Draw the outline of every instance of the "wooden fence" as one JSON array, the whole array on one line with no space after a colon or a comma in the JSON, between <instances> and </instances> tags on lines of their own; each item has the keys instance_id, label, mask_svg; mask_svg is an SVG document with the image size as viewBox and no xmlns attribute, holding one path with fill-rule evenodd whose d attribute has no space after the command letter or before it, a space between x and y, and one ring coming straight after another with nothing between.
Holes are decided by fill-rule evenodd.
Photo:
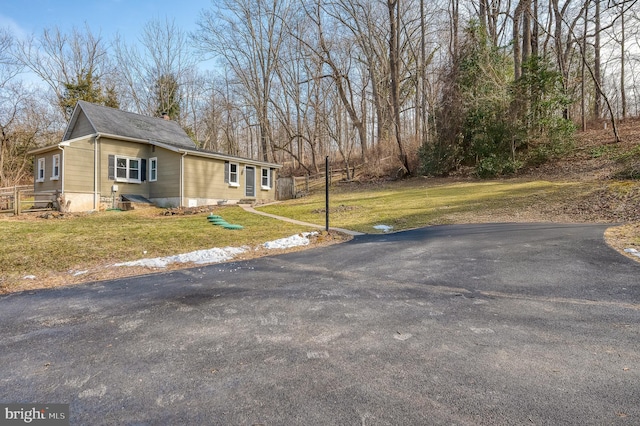
<instances>
[{"instance_id":1,"label":"wooden fence","mask_svg":"<svg viewBox=\"0 0 640 426\"><path fill-rule=\"evenodd\" d=\"M307 175L299 177L294 176L288 177L278 177L276 186L277 190L277 200L283 200L303 197L307 195L312 191L319 188L324 188L326 172L321 172L313 175ZM335 181L346 179L347 175L346 169L330 169L329 174L329 183L331 185ZM356 167L349 170L351 179L357 176L360 168Z\"/></svg>"},{"instance_id":2,"label":"wooden fence","mask_svg":"<svg viewBox=\"0 0 640 426\"><path fill-rule=\"evenodd\" d=\"M54 210L55 202L55 194L47 195L35 194L33 186L29 185L16 186L0 188L0 213L12 213L15 215L19 215L24 212L32 212L39 211Z\"/></svg>"}]
</instances>

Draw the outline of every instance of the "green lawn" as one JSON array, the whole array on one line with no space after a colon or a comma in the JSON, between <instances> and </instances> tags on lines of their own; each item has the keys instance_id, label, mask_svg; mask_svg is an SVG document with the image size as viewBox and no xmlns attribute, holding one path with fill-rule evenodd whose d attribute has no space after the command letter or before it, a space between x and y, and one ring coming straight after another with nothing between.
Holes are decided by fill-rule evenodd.
<instances>
[{"instance_id":1,"label":"green lawn","mask_svg":"<svg viewBox=\"0 0 640 426\"><path fill-rule=\"evenodd\" d=\"M330 225L368 233L383 232L374 229L373 225L382 224L393 226L394 230L408 229L433 224L453 223L457 215L477 212L485 215L506 209L516 211L520 207L528 206L534 203L554 202L592 188L592 184L573 182L557 182L539 181L527 182L515 180L449 183L435 183L427 179L416 178L405 182L376 185L353 185L345 187L332 187L330 194ZM321 225L325 223L325 207L324 191L307 197L278 204L261 207L259 210Z\"/></svg>"},{"instance_id":2,"label":"green lawn","mask_svg":"<svg viewBox=\"0 0 640 426\"><path fill-rule=\"evenodd\" d=\"M270 240L286 237L310 229L269 218L248 213L238 207L214 208L215 213L222 215L226 221L244 226L243 230L228 230L209 224L205 214L178 216L161 216L162 209L147 209L127 211L105 211L84 216L58 219L10 218L0 219L0 290L22 280L25 275L44 276L51 273L83 270L97 266L149 257L158 257L216 247L239 246L255 246Z\"/></svg>"}]
</instances>

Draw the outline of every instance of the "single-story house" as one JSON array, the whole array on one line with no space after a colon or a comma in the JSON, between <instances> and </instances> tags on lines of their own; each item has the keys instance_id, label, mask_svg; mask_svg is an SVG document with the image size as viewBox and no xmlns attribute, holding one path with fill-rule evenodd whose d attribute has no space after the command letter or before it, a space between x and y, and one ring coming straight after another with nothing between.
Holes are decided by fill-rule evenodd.
<instances>
[{"instance_id":1,"label":"single-story house","mask_svg":"<svg viewBox=\"0 0 640 426\"><path fill-rule=\"evenodd\" d=\"M119 200L144 198L161 207L192 207L249 200L259 203L275 199L276 173L280 165L198 149L196 145L176 122L166 118L150 117L94 104L79 100L60 143L31 151L34 161L36 201L47 202L56 197L63 202L67 211L87 211L110 207Z\"/></svg>"}]
</instances>

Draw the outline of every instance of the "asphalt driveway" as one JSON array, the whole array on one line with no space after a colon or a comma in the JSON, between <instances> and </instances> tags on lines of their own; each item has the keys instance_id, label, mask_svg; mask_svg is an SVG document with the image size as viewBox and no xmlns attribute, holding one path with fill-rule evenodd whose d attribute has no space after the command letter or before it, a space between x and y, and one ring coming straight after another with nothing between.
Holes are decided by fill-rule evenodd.
<instances>
[{"instance_id":1,"label":"asphalt driveway","mask_svg":"<svg viewBox=\"0 0 640 426\"><path fill-rule=\"evenodd\" d=\"M0 297L0 402L70 403L71 424L177 425L182 424L296 425L523 424L640 424L640 266L609 248L603 241L604 225L494 224L482 225L440 226L393 234L357 237L349 243L279 256L52 290L21 293Z\"/></svg>"}]
</instances>

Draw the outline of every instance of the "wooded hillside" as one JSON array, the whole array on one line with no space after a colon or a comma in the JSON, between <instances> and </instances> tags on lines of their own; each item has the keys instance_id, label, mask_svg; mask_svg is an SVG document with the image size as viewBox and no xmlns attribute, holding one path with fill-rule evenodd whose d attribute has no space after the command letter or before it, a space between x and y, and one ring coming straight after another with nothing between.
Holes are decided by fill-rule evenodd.
<instances>
[{"instance_id":1,"label":"wooded hillside","mask_svg":"<svg viewBox=\"0 0 640 426\"><path fill-rule=\"evenodd\" d=\"M138 44L128 43L117 36L107 40L86 26L67 33L52 27L22 39L0 26L0 188L31 180L31 163L27 150L57 142L78 99L154 116L165 112L182 125L201 148L285 164L284 173L300 174L317 172L327 155L336 166L350 168L359 163L371 174L412 174L445 175L465 167L481 177L503 175L562 156L575 145L574 132L607 125L614 143L619 140L617 120L639 115L640 87L634 76L640 75L640 21L637 0L604 1L600 0L435 0L221 0L202 10L192 11L199 30L188 34L169 19L148 21L142 28ZM198 63L214 57L217 70L204 72Z\"/></svg>"}]
</instances>

